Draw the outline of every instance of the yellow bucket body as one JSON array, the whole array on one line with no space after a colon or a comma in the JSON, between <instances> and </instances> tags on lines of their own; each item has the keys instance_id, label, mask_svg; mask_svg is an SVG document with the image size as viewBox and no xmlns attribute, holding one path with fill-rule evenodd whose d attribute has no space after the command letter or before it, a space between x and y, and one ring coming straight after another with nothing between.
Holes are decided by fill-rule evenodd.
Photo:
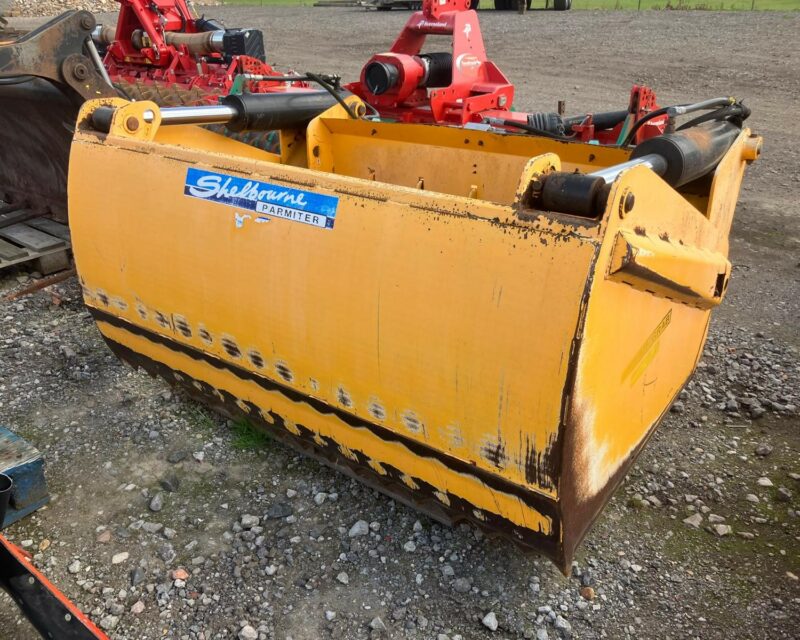
<instances>
[{"instance_id":1,"label":"yellow bucket body","mask_svg":"<svg viewBox=\"0 0 800 640\"><path fill-rule=\"evenodd\" d=\"M753 138L745 130L720 163L707 195L683 196L642 165L626 171L613 183L604 214L598 220L534 210L525 205L530 180L551 170L588 172L626 161L629 153L620 149L454 128L348 120L338 106L311 122L306 131L281 131L283 156L273 155L194 126L160 126L156 104L119 102L110 134L95 133L84 122L98 102L85 104L71 150L69 204L73 246L85 300L108 344L125 360L186 389L192 395L230 415L240 415L312 455L444 521L466 520L546 554L565 569L586 531L693 370L703 348L711 308L720 302L729 274L727 239L745 163L755 155ZM128 125L148 108L156 114L152 124ZM302 201L317 206L313 215L295 211ZM254 210L251 198L267 203Z\"/></svg>"}]
</instances>

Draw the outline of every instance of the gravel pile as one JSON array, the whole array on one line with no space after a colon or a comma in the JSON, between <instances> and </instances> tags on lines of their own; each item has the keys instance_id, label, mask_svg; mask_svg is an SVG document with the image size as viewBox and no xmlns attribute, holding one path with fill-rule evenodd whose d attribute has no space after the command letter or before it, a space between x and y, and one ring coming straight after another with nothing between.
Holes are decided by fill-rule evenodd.
<instances>
[{"instance_id":1,"label":"gravel pile","mask_svg":"<svg viewBox=\"0 0 800 640\"><path fill-rule=\"evenodd\" d=\"M34 554L35 562L113 638L158 637L256 639L298 637L373 639L390 637L450 639L490 636L517 638L647 637L652 609L674 601L668 613L676 637L724 637L724 625L707 634L710 614L695 606L709 587L729 604L754 607L753 617L776 630L797 621L797 574L789 559L798 533L800 474L797 457L784 438L796 420L800 370L796 349L756 332L714 326L698 372L589 536L567 579L546 560L522 556L507 543L488 539L470 526L449 529L277 444L257 446L242 438L240 425L223 420L140 373L132 372L108 353L81 304L79 287L71 282L5 306L0 356L5 368L0 405L5 420L33 439L45 454L54 503L7 531L11 539ZM13 271L0 278L0 290L27 283L29 275ZM763 558L757 564L741 561L749 554Z\"/></svg>"},{"instance_id":2,"label":"gravel pile","mask_svg":"<svg viewBox=\"0 0 800 640\"><path fill-rule=\"evenodd\" d=\"M119 2L115 0L0 0L0 15L5 15L11 17L34 17L55 16L71 9L81 9L96 13L117 12L119 8ZM195 3L196 6L205 5L217 5L222 3L211 0L200 3Z\"/></svg>"},{"instance_id":3,"label":"gravel pile","mask_svg":"<svg viewBox=\"0 0 800 640\"><path fill-rule=\"evenodd\" d=\"M714 329L697 372L671 409L679 414L688 402L692 402L704 409L714 408L725 413L731 420L746 417L757 421L768 414L776 418L797 414L800 403L800 367L797 349L779 343L759 330L750 336L746 330L734 328Z\"/></svg>"},{"instance_id":4,"label":"gravel pile","mask_svg":"<svg viewBox=\"0 0 800 640\"><path fill-rule=\"evenodd\" d=\"M5 0L10 6L5 14L12 17L29 17L52 16L58 15L70 9L84 9L93 13L116 12L119 8L119 3L115 0L86 0L82 1L70 0Z\"/></svg>"}]
</instances>

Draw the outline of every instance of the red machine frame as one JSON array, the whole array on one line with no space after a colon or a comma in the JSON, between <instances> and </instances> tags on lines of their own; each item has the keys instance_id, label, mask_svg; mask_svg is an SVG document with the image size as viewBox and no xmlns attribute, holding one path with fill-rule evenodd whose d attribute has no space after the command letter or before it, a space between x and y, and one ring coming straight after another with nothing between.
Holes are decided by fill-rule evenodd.
<instances>
[{"instance_id":1,"label":"red machine frame","mask_svg":"<svg viewBox=\"0 0 800 640\"><path fill-rule=\"evenodd\" d=\"M487 59L477 13L469 8L469 0L425 0L422 11L414 12L388 53L376 54L370 61L387 62L400 69L400 81L398 86L380 95L370 93L365 78L366 65L359 82L348 85L348 89L376 108L382 116L408 122L428 122L458 124L479 121L496 109L504 114L513 101L514 87L494 63ZM449 86L427 90L418 86L420 66L417 60L428 35L452 35L452 80Z\"/></svg>"},{"instance_id":2,"label":"red machine frame","mask_svg":"<svg viewBox=\"0 0 800 640\"><path fill-rule=\"evenodd\" d=\"M32 563L31 554L15 545L0 534L0 587L6 590L24 614L44 637L58 638L60 640L109 640L106 634L96 627L92 621L42 574Z\"/></svg>"},{"instance_id":3,"label":"red machine frame","mask_svg":"<svg viewBox=\"0 0 800 640\"><path fill-rule=\"evenodd\" d=\"M187 45L167 43L166 33L171 32L190 34L203 34L197 25L197 21L185 0L118 0L120 8L114 39L109 43L103 63L113 81L144 82L148 84L162 83L178 85L187 89L195 88L212 93L216 102L216 95L229 93L236 75L249 74L260 76L281 76L271 66L256 58L244 55L237 55L228 60L221 53L213 52L199 56L193 53ZM287 90L288 86L284 81L254 80L247 83L248 92L259 93ZM146 46L137 49L133 42L136 32Z\"/></svg>"},{"instance_id":4,"label":"red machine frame","mask_svg":"<svg viewBox=\"0 0 800 640\"><path fill-rule=\"evenodd\" d=\"M528 125L528 113L511 111L515 88L494 63L487 58L477 13L469 8L470 0L424 0L421 11L413 13L388 52L374 55L363 69L359 80L346 87L376 109L383 118L407 122L460 125L485 122L489 119L519 123L519 128L512 125L498 125L510 131L519 131ZM630 97L627 118L610 129L596 129L590 113L579 123L570 126L565 135L584 142L595 141L602 144L617 144L635 122L658 107L654 92L646 86L634 85ZM427 35L448 35L452 37L452 74L448 86L426 88L423 84L425 68L420 59ZM367 80L367 71L372 63L381 63L396 68L397 78L392 87L380 93L372 93ZM652 118L639 128L635 136L636 143L664 132L667 117Z\"/></svg>"}]
</instances>

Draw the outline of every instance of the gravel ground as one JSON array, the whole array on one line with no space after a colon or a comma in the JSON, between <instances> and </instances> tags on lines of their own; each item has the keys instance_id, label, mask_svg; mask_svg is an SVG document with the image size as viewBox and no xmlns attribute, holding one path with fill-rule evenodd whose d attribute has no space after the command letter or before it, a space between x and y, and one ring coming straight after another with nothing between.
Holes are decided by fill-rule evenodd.
<instances>
[{"instance_id":1,"label":"gravel ground","mask_svg":"<svg viewBox=\"0 0 800 640\"><path fill-rule=\"evenodd\" d=\"M84 9L93 12L103 12L116 11L119 5L117 0L91 0L84 2L76 2L72 0L0 0L0 3L7 4L6 15L11 16L50 16L57 15L69 9Z\"/></svg>"},{"instance_id":2,"label":"gravel ground","mask_svg":"<svg viewBox=\"0 0 800 640\"><path fill-rule=\"evenodd\" d=\"M565 579L546 560L522 555L506 543L486 540L470 527L449 530L277 444L260 441L240 425L228 423L113 359L84 310L76 284L68 283L0 307L0 420L37 444L45 452L52 504L4 533L33 553L50 578L116 638L453 638L795 638L800 620L800 517L797 494L800 489L800 331L800 224L798 216L800 130L793 112L800 94L798 14L677 12L532 14L524 18L484 11L482 21L491 56L517 84L519 109L550 109L564 97L570 110L620 108L632 82L647 82L656 89L663 104L730 93L746 99L754 111L750 126L766 137L765 154L747 174L730 246L735 270L726 301L716 313L699 370L587 538L570 577ZM387 48L408 14L353 10L227 8L213 10L230 25L263 27L273 62L286 69L338 71L352 79L372 52ZM33 638L7 601L0 600L0 638ZM23 270L0 273L0 294L18 286L31 275Z\"/></svg>"}]
</instances>

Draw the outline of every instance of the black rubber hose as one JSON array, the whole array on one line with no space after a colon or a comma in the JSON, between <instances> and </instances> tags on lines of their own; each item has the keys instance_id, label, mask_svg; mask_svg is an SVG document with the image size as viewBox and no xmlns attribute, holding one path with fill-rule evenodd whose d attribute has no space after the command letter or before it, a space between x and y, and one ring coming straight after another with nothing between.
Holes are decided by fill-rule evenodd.
<instances>
[{"instance_id":1,"label":"black rubber hose","mask_svg":"<svg viewBox=\"0 0 800 640\"><path fill-rule=\"evenodd\" d=\"M645 115L634 124L631 128L620 146L624 147L629 145L634 138L639 129L648 121L660 116L665 115L674 107L662 107L651 112Z\"/></svg>"},{"instance_id":2,"label":"black rubber hose","mask_svg":"<svg viewBox=\"0 0 800 640\"><path fill-rule=\"evenodd\" d=\"M633 140L636 133L647 121L659 116L672 113L673 116L686 114L695 111L713 109L713 108L730 106L737 104L733 98L716 98L690 104L677 105L661 108L647 114L637 121L628 133L620 146L624 147L629 145Z\"/></svg>"},{"instance_id":3,"label":"black rubber hose","mask_svg":"<svg viewBox=\"0 0 800 640\"><path fill-rule=\"evenodd\" d=\"M621 110L617 111L592 113L592 123L596 130L605 130L614 128L627 117L629 112L626 110ZM580 116L575 116L563 118L563 124L566 131L571 131L572 126L580 124L585 121L589 114L585 114Z\"/></svg>"},{"instance_id":4,"label":"black rubber hose","mask_svg":"<svg viewBox=\"0 0 800 640\"><path fill-rule=\"evenodd\" d=\"M517 128L532 134L563 141L569 141L574 139L574 136L561 135L531 126L527 124L508 119L492 119L496 123L515 128Z\"/></svg>"},{"instance_id":5,"label":"black rubber hose","mask_svg":"<svg viewBox=\"0 0 800 640\"><path fill-rule=\"evenodd\" d=\"M750 116L751 110L741 103L736 103L717 110L704 114L685 123L676 129L676 131L682 131L706 122L716 120L727 120L740 127L742 126L744 121Z\"/></svg>"},{"instance_id":6,"label":"black rubber hose","mask_svg":"<svg viewBox=\"0 0 800 640\"><path fill-rule=\"evenodd\" d=\"M311 81L315 82L324 88L344 109L351 119L358 119L358 116L346 102L342 96L340 91L333 85L328 82L318 75L313 73L308 72L305 74Z\"/></svg>"}]
</instances>

